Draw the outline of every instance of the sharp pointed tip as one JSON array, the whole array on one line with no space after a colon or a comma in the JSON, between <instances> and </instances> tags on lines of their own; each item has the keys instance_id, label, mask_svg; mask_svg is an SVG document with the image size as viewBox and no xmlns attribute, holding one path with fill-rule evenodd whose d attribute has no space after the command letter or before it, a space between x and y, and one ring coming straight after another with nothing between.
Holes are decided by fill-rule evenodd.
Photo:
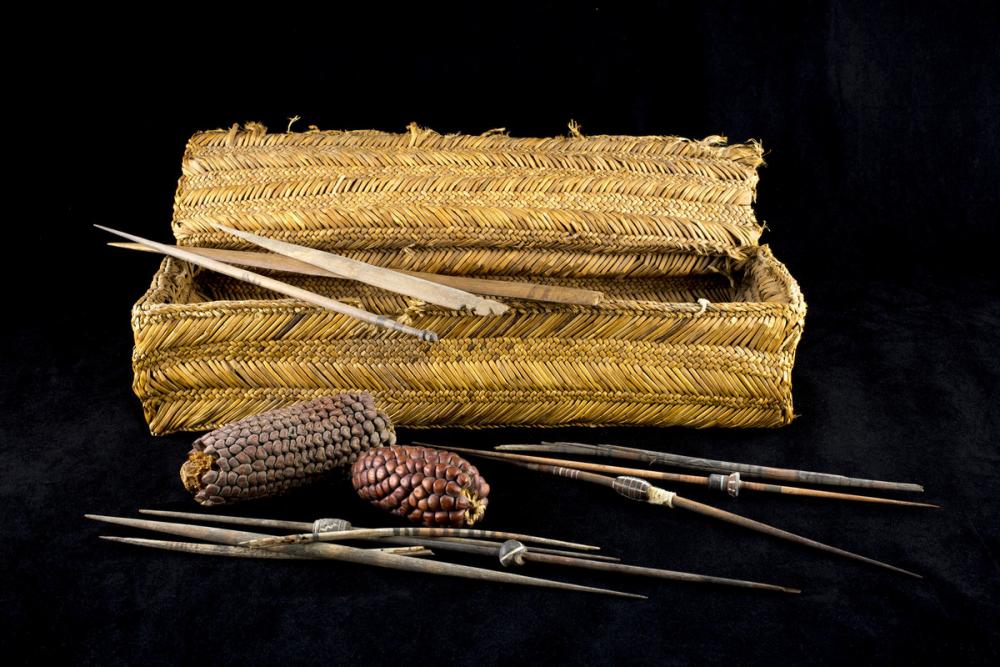
<instances>
[{"instance_id":1,"label":"sharp pointed tip","mask_svg":"<svg viewBox=\"0 0 1000 667\"><path fill-rule=\"evenodd\" d=\"M98 539L117 542L122 542L126 539L121 537L116 536L100 535Z\"/></svg>"},{"instance_id":2,"label":"sharp pointed tip","mask_svg":"<svg viewBox=\"0 0 1000 667\"><path fill-rule=\"evenodd\" d=\"M880 561L874 561L883 567L892 571L896 572L918 579L924 579L924 576L915 572L902 568L884 563Z\"/></svg>"},{"instance_id":3,"label":"sharp pointed tip","mask_svg":"<svg viewBox=\"0 0 1000 667\"><path fill-rule=\"evenodd\" d=\"M608 596L636 600L648 600L648 596L609 589L587 589L591 592L597 592ZM576 591L580 589L572 589Z\"/></svg>"},{"instance_id":4,"label":"sharp pointed tip","mask_svg":"<svg viewBox=\"0 0 1000 667\"><path fill-rule=\"evenodd\" d=\"M893 505L910 507L933 508L940 509L941 506L936 504L930 503L919 502L911 501L901 501L897 500L897 501L890 503L883 503Z\"/></svg>"},{"instance_id":5,"label":"sharp pointed tip","mask_svg":"<svg viewBox=\"0 0 1000 667\"><path fill-rule=\"evenodd\" d=\"M801 589L795 588L785 587L781 587L782 591L790 594L794 594L797 595L802 593Z\"/></svg>"}]
</instances>

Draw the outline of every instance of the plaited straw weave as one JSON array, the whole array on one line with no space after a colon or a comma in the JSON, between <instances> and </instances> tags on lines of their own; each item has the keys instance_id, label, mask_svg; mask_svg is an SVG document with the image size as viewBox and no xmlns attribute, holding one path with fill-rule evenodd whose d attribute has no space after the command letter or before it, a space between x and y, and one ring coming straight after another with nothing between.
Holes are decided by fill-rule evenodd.
<instances>
[{"instance_id":1,"label":"plaited straw weave","mask_svg":"<svg viewBox=\"0 0 1000 667\"><path fill-rule=\"evenodd\" d=\"M685 424L689 425L778 426L791 419L791 370L805 309L799 290L783 268L764 246L746 264L737 286L706 279L702 290L690 278L673 288L670 279L632 281L643 300L621 298L621 281L594 279L572 283L605 290L609 296L600 306L588 307L516 302L505 316L477 317L420 305L341 280L304 279L312 289L380 313L403 314L412 325L437 330L443 339L433 344L396 337L348 318L287 299L262 298L268 295L167 258L134 314L136 391L141 397L153 432L214 427L243 416L347 387L367 387L397 423L419 425ZM695 292L729 300L705 306L673 300ZM215 301L221 294L241 296L239 301Z\"/></svg>"},{"instance_id":2,"label":"plaited straw weave","mask_svg":"<svg viewBox=\"0 0 1000 667\"><path fill-rule=\"evenodd\" d=\"M658 276L702 273L728 259L744 259L761 234L752 208L762 151L758 144L725 145L716 137L697 142L671 137L624 137L512 138L500 133L445 136L411 125L409 133L395 134L371 131L268 134L260 124L247 124L246 129L197 133L188 143L174 207L174 233L182 244L247 249L248 245L209 226L210 221L304 245L328 248L359 260L393 268L455 274L595 276L624 275Z\"/></svg>"},{"instance_id":3,"label":"plaited straw weave","mask_svg":"<svg viewBox=\"0 0 1000 667\"><path fill-rule=\"evenodd\" d=\"M412 426L679 424L694 426L778 426L792 419L791 370L806 308L796 283L766 247L756 246L760 231L751 208L762 150L756 144L726 145L716 138L698 142L669 137L586 137L518 139L501 134L443 136L411 125L409 133L321 132L270 134L253 123L244 129L198 133L188 143L175 204L174 231L181 244L248 249L241 240L219 233L207 223L215 222L397 268L575 286L606 292L598 307L510 300L505 315L481 317L435 307L349 281L276 273L282 280L440 334L437 344L410 339L167 258L133 311L135 388L153 433L210 428L280 405L341 391L368 389L397 424Z\"/></svg>"}]
</instances>

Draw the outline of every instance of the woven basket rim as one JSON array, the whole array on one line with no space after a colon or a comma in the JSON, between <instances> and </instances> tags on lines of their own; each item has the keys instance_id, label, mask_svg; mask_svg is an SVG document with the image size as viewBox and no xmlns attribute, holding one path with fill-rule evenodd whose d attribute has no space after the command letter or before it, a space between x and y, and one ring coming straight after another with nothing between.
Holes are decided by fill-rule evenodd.
<instances>
[{"instance_id":1,"label":"woven basket rim","mask_svg":"<svg viewBox=\"0 0 1000 667\"><path fill-rule=\"evenodd\" d=\"M756 247L756 255L745 261L758 260L771 276L783 286L788 303L772 301L726 301L710 302L704 309L696 302L666 302L642 300L607 299L597 306L544 305L523 307L523 312L584 312L594 309L623 314L639 312L644 313L669 313L681 316L694 315L701 317L728 317L744 314L760 314L763 310L796 317L806 304L797 283L780 263L774 257L767 244ZM201 316L227 315L239 312L275 312L292 310L305 313L323 313L325 309L291 298L269 299L234 299L184 303L162 303L163 288L153 284L133 306L133 317L152 320ZM183 271L178 260L166 256L162 261L156 276L174 280L180 278ZM438 316L469 317L466 313L428 306ZM657 278L645 277L637 280L656 282Z\"/></svg>"}]
</instances>

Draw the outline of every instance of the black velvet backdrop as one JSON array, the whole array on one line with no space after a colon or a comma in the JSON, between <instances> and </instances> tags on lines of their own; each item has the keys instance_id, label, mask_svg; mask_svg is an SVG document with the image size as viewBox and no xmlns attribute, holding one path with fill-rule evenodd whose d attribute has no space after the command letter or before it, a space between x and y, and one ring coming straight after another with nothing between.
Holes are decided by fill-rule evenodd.
<instances>
[{"instance_id":1,"label":"black velvet backdrop","mask_svg":"<svg viewBox=\"0 0 1000 667\"><path fill-rule=\"evenodd\" d=\"M371 6L363 10L298 6L128 14L58 11L36 18L25 48L8 63L13 91L7 106L25 119L9 121L8 197L22 197L29 209L4 221L8 246L2 395L3 641L27 663L296 664L322 661L699 663L713 661L992 663L1000 654L998 563L998 278L998 21L994 3L686 3L617 9L603 5L452 8ZM694 517L631 503L594 488L482 463L493 490L486 526L595 542L632 563L800 585L805 593L795 597L532 568L533 573L647 593L649 602L630 602L335 565L226 560L148 551L99 541L98 534L139 535L82 520L83 512L131 515L140 507L197 510L175 475L194 434L150 437L131 389L129 308L147 286L159 259L106 248L96 222L165 241L184 142L195 131L255 119L279 131L294 114L323 128L400 130L411 120L440 131L474 133L501 126L517 137L563 134L571 117L588 133L726 135L733 141L759 138L767 151L757 210L769 227L764 238L799 280L810 307L793 381L798 420L780 430L600 429L401 432L401 437L484 447L512 439L573 438L922 483L941 510L912 510L749 495L733 500L686 488L687 495L918 571L927 579L913 580ZM364 525L390 525L341 484L238 509L238 513L305 519L334 514ZM46 247L61 268L26 267L27 249Z\"/></svg>"}]
</instances>

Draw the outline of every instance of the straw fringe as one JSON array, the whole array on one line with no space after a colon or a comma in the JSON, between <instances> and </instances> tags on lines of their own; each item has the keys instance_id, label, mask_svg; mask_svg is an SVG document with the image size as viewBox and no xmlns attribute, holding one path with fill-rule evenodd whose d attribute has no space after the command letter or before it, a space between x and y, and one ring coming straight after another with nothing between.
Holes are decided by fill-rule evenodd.
<instances>
[{"instance_id":1,"label":"straw fringe","mask_svg":"<svg viewBox=\"0 0 1000 667\"><path fill-rule=\"evenodd\" d=\"M188 152L215 147L233 148L290 146L311 147L346 146L376 148L419 148L424 153L434 150L483 150L492 152L525 151L547 154L589 152L655 158L667 156L729 161L755 171L762 163L762 148L757 142L727 145L725 137L713 136L700 141L673 136L639 136L595 135L584 137L514 138L502 133L488 132L481 135L452 134L445 135L411 124L407 133L390 133L373 130L327 130L303 133L268 133L262 124L249 122L241 132L235 123L231 128L196 133L188 142Z\"/></svg>"}]
</instances>

